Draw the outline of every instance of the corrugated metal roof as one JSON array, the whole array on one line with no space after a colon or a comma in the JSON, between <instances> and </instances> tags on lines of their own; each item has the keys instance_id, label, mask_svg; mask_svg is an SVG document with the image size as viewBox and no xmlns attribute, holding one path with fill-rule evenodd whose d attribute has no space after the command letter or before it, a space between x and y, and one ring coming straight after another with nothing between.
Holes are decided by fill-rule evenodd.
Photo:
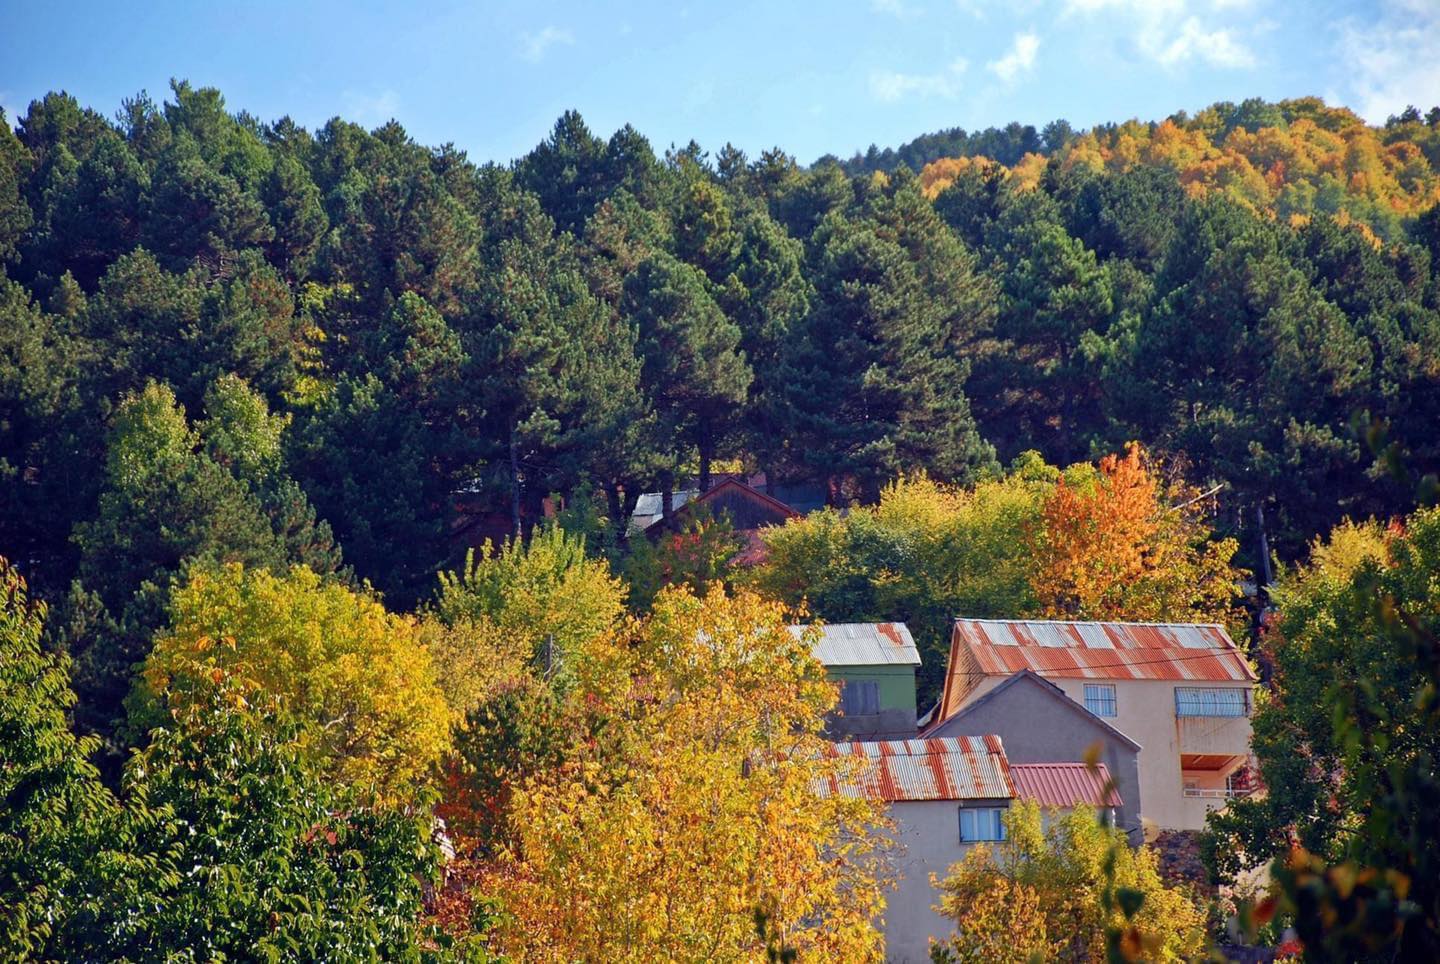
<instances>
[{"instance_id":1,"label":"corrugated metal roof","mask_svg":"<svg viewBox=\"0 0 1440 964\"><path fill-rule=\"evenodd\" d=\"M1010 774L1018 796L1023 799L1034 799L1043 807L1070 808L1083 804L1093 806L1116 807L1124 805L1120 795L1113 785L1106 794L1106 785L1111 779L1103 762L1093 771L1084 763L1030 763L1010 765Z\"/></svg>"},{"instance_id":2,"label":"corrugated metal roof","mask_svg":"<svg viewBox=\"0 0 1440 964\"><path fill-rule=\"evenodd\" d=\"M646 528L663 515L663 492L652 492L639 495L631 517L631 525L640 529ZM672 513L699 495L700 489L692 489L674 490L672 497Z\"/></svg>"},{"instance_id":3,"label":"corrugated metal roof","mask_svg":"<svg viewBox=\"0 0 1440 964\"><path fill-rule=\"evenodd\" d=\"M971 799L1008 799L1016 796L1000 737L991 735L919 740L838 743L832 745L835 755L858 757L865 762L857 775L843 779L830 778L822 792L892 801L958 800Z\"/></svg>"},{"instance_id":4,"label":"corrugated metal roof","mask_svg":"<svg viewBox=\"0 0 1440 964\"><path fill-rule=\"evenodd\" d=\"M826 624L820 627L820 636L813 649L815 656L826 666L910 665L920 665L921 659L910 632L904 623L890 622L886 623L854 623ZM810 627L803 625L791 625L790 630L798 638Z\"/></svg>"},{"instance_id":5,"label":"corrugated metal roof","mask_svg":"<svg viewBox=\"0 0 1440 964\"><path fill-rule=\"evenodd\" d=\"M1044 676L1067 678L1181 680L1250 682L1257 677L1222 626L1202 624L1065 622L1053 621L1012 621L957 619L952 649L960 645L969 650L979 671L986 675L1009 675L1026 667Z\"/></svg>"}]
</instances>

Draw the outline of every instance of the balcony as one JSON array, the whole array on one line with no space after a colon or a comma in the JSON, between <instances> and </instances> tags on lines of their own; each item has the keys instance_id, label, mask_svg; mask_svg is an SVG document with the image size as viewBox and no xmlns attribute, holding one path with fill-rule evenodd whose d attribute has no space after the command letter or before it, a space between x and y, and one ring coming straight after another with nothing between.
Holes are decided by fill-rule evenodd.
<instances>
[{"instance_id":1,"label":"balcony","mask_svg":"<svg viewBox=\"0 0 1440 964\"><path fill-rule=\"evenodd\" d=\"M1185 716L1177 718L1178 742L1180 753L1211 756L1243 756L1250 753L1251 723L1248 717Z\"/></svg>"}]
</instances>

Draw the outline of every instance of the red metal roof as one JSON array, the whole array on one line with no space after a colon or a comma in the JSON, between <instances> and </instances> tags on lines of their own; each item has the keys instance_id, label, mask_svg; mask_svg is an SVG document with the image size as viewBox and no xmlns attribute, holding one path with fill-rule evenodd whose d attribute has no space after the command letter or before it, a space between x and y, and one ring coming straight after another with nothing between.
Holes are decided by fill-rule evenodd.
<instances>
[{"instance_id":1,"label":"red metal roof","mask_svg":"<svg viewBox=\"0 0 1440 964\"><path fill-rule=\"evenodd\" d=\"M991 735L875 742L833 743L833 752L838 756L854 756L864 761L858 772L850 777L829 779L822 792L854 797L862 796L888 801L1007 799L1016 796L1000 737Z\"/></svg>"},{"instance_id":2,"label":"red metal roof","mask_svg":"<svg viewBox=\"0 0 1440 964\"><path fill-rule=\"evenodd\" d=\"M1048 678L1081 678L1103 680L1147 680L1253 682L1257 676L1221 625L1202 624L956 619L954 626L949 666L942 699L941 719L957 711L967 693L988 676L1009 676L1025 668Z\"/></svg>"},{"instance_id":3,"label":"red metal roof","mask_svg":"<svg viewBox=\"0 0 1440 964\"><path fill-rule=\"evenodd\" d=\"M1112 786L1106 794L1105 789L1111 778L1104 764L1097 764L1095 771L1082 763L1031 763L1010 765L1010 773L1019 798L1036 800L1042 807L1071 808L1083 804L1093 806L1116 807L1124 805L1117 789Z\"/></svg>"}]
</instances>

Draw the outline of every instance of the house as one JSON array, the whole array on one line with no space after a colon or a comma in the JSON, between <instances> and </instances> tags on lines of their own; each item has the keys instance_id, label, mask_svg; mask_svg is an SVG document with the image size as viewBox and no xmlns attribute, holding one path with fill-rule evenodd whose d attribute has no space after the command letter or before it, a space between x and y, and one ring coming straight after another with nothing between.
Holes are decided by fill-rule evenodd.
<instances>
[{"instance_id":1,"label":"house","mask_svg":"<svg viewBox=\"0 0 1440 964\"><path fill-rule=\"evenodd\" d=\"M913 738L916 734L916 669L922 661L910 632L904 623L825 624L819 627L813 652L826 669L828 678L842 685L838 711L826 722L830 737L840 739L871 738ZM798 638L811 627L793 624L790 629Z\"/></svg>"},{"instance_id":2,"label":"house","mask_svg":"<svg viewBox=\"0 0 1440 964\"><path fill-rule=\"evenodd\" d=\"M768 554L759 530L772 525L780 525L801 514L796 509L756 488L739 476L726 476L708 490L689 489L673 492L670 516L664 516L660 493L648 493L640 495L630 523L648 538L657 539L664 533L677 531L703 507L714 518L726 517L743 544L730 561L732 565L753 566L763 562Z\"/></svg>"},{"instance_id":3,"label":"house","mask_svg":"<svg viewBox=\"0 0 1440 964\"><path fill-rule=\"evenodd\" d=\"M639 509L662 509L648 504L652 496L658 498L658 493L644 494L638 502L634 520L645 522L641 529L649 534L662 529L675 530L701 506L705 506L715 518L726 516L737 531L753 530L768 525L781 524L800 515L795 509L775 498L766 494L740 478L731 476L723 479L706 491L682 490L674 494L677 500L667 520L658 510L652 515L640 515Z\"/></svg>"},{"instance_id":4,"label":"house","mask_svg":"<svg viewBox=\"0 0 1440 964\"><path fill-rule=\"evenodd\" d=\"M717 474L707 496L729 482L737 483L763 499L783 506L788 512L762 520L762 523L783 524L785 518L807 514L824 506L826 493L823 486L803 483L768 483L764 472L748 476L737 474ZM640 493L631 515L630 526L632 531L646 532L664 517L663 492ZM702 495L702 489L694 485L673 490L671 494L671 516ZM748 528L740 523L743 514L732 514L732 521L738 529ZM718 516L725 506L712 505L712 511Z\"/></svg>"},{"instance_id":5,"label":"house","mask_svg":"<svg viewBox=\"0 0 1440 964\"><path fill-rule=\"evenodd\" d=\"M1022 796L1035 798L1048 807L1072 808L1076 803L1063 801L1064 796L1083 796L1087 803L1103 805L1113 818L1114 825L1125 831L1133 843L1141 843L1141 814L1145 802L1140 785L1139 757L1142 746L1102 717L1093 714L1054 683L1028 668L1016 672L923 731L925 738L972 736L996 733L1004 743L1013 776L1020 766L1067 767L1066 771L1036 771ZM1082 763L1059 764L1048 761L1084 761L1094 747L1097 761L1114 783L1114 797L1101 798L1091 776ZM1057 787L1049 786L1041 777L1074 778Z\"/></svg>"},{"instance_id":6,"label":"house","mask_svg":"<svg viewBox=\"0 0 1440 964\"><path fill-rule=\"evenodd\" d=\"M1016 794L1001 741L993 735L937 739L842 743L833 745L836 755L856 757L861 761L857 775L845 780L833 779L820 792L887 801L894 828L890 833L897 846L890 856L894 890L888 892L880 927L885 938L886 960L907 964L929 961L929 942L952 933L954 925L933 909L940 896L929 880L932 874L943 880L949 871L977 842L1003 839L1003 816Z\"/></svg>"},{"instance_id":7,"label":"house","mask_svg":"<svg viewBox=\"0 0 1440 964\"><path fill-rule=\"evenodd\" d=\"M1220 625L957 619L943 694L932 733L944 732L942 724L1025 669L1046 679L1116 730L1139 741L1139 798L1147 838L1162 829L1185 830L1202 829L1207 811L1249 791L1248 767L1255 672Z\"/></svg>"}]
</instances>

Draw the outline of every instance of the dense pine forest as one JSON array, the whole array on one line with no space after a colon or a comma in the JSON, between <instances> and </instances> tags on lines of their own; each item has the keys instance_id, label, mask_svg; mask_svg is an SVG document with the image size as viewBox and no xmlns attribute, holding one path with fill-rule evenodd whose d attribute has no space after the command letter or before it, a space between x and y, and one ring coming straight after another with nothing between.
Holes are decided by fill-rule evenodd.
<instances>
[{"instance_id":1,"label":"dense pine forest","mask_svg":"<svg viewBox=\"0 0 1440 964\"><path fill-rule=\"evenodd\" d=\"M556 918L563 846L534 829L562 786L601 785L591 753L654 782L570 801L570 819L644 811L647 793L707 795L655 763L701 716L717 721L696 768L748 773L757 728L817 729L826 701L800 682L790 691L731 652L722 695L701 690L685 666L720 657L689 649L748 620L766 625L774 675L800 680L780 604L833 620L906 618L923 638L922 696L936 696L951 616L1049 614L1227 621L1270 673L1277 659L1261 645L1272 582L1320 609L1318 539L1378 558L1440 464L1440 113L1409 110L1379 128L1317 99L1216 104L1197 113L1076 130L1067 123L929 134L902 146L806 164L777 148L753 158L728 145L655 146L630 126L604 136L571 111L530 154L503 164L416 142L394 121L370 131L337 117L317 131L228 109L220 91L176 81L162 104L141 93L114 111L54 92L0 126L0 555L17 658L5 669L40 701L5 718L34 732L54 818L91 834L81 846L41 818L24 833L86 856L0 920L40 920L50 894L84 879L112 882L35 942L143 958L159 947L224 942L217 905L181 905L140 927L134 906L159 906L196 835L175 830L176 813L222 838L229 818L297 826L368 855L368 878L282 833L245 844L298 894L323 892L332 914L365 924L341 935L297 895L272 922L243 879L209 882L276 954L437 954L472 924L502 953L539 939L585 958L614 936L601 912ZM769 911L792 924L757 940L841 959L866 952L870 890L816 857L871 817L853 800L767 818L742 875L763 893L814 893ZM829 507L769 538L770 563L748 577L726 570L727 535L697 527L698 554L669 558L627 528L640 494L708 485L724 472L818 489ZM501 910L416 885L439 860L423 813L438 795L454 835L483 855L555 852L511 876L480 860L465 885L512 895ZM1091 596L1064 568L1133 521L1135 558ZM669 868L631 868L601 837L588 873L621 892L656 874L680 892L712 885ZM318 728L252 730L225 710L282 690ZM743 899L735 935L673 916L663 957L703 957L692 940L754 939ZM770 784L721 788L778 814L816 775L779 769ZM461 512L515 541L469 558L452 531ZM1266 857L1293 810L1229 829ZM270 788L228 818L218 785L249 779ZM673 698L625 702L612 681L627 672ZM517 795L503 774L549 768L564 779ZM310 647L281 659L263 642L280 634ZM378 806L365 822L326 823L362 802ZM659 592L684 574L696 596ZM736 581L750 587L727 599L706 591ZM1115 503L1084 501L1098 478ZM786 850L792 840L819 841L808 858ZM1264 733L1282 758L1287 730ZM448 745L456 717L470 742Z\"/></svg>"}]
</instances>

